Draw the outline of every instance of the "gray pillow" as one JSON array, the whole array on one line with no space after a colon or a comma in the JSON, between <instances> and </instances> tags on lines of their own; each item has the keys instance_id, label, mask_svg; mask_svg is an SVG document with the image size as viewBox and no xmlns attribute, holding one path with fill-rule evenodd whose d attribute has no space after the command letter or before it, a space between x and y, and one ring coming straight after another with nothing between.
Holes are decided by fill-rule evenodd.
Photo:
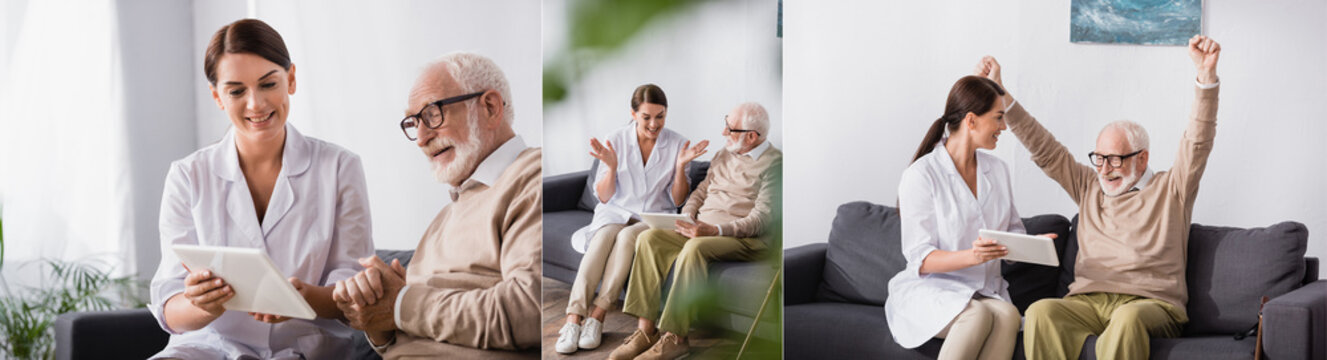
<instances>
[{"instance_id":1,"label":"gray pillow","mask_svg":"<svg viewBox=\"0 0 1327 360\"><path fill-rule=\"evenodd\" d=\"M588 173L585 188L578 204L578 207L583 210L589 211L593 211L595 207L599 204L599 200L596 195L594 187L595 179L600 162L598 159L595 159Z\"/></svg>"},{"instance_id":2,"label":"gray pillow","mask_svg":"<svg viewBox=\"0 0 1327 360\"><path fill-rule=\"evenodd\" d=\"M822 284L817 295L817 301L848 302L866 304L883 305L888 294L888 282L896 274L905 268L906 262L901 251L900 219L896 208L860 201L840 205L830 231Z\"/></svg>"},{"instance_id":3,"label":"gray pillow","mask_svg":"<svg viewBox=\"0 0 1327 360\"><path fill-rule=\"evenodd\" d=\"M1020 262L1007 263L1002 261L1002 275L1008 283L1008 291L1014 304L1019 311L1023 312L1034 302L1043 298L1055 298L1059 282L1060 268L1056 267ZM1069 240L1070 221L1057 214L1046 214L1028 218L1023 218L1022 221L1028 234L1036 235L1047 233L1055 233L1059 236L1053 241L1058 252L1062 253L1065 249L1065 242Z\"/></svg>"},{"instance_id":4,"label":"gray pillow","mask_svg":"<svg viewBox=\"0 0 1327 360\"><path fill-rule=\"evenodd\" d=\"M1231 334L1245 332L1257 324L1260 299L1263 295L1274 298L1299 287L1305 272L1305 255L1308 232L1303 224L1296 222L1284 222L1264 228L1241 229L1193 224L1190 230L1186 279L1189 295L1187 310L1190 321L1185 328L1186 335Z\"/></svg>"}]
</instances>

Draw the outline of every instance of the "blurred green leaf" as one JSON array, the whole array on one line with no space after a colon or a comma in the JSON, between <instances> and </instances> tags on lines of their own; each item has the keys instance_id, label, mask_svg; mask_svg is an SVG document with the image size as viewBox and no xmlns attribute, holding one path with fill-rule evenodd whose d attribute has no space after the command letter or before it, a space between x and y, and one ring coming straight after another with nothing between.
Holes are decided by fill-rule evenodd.
<instances>
[{"instance_id":1,"label":"blurred green leaf","mask_svg":"<svg viewBox=\"0 0 1327 360\"><path fill-rule=\"evenodd\" d=\"M112 277L109 264L94 259L75 262L46 259L28 264L41 267L43 279L40 286L13 293L6 289L5 297L0 297L0 349L8 358L27 359L49 359L54 357L54 334L52 326L58 315L69 312L110 310L119 307L140 307L146 304L137 297L137 286L143 285L132 276Z\"/></svg>"}]
</instances>

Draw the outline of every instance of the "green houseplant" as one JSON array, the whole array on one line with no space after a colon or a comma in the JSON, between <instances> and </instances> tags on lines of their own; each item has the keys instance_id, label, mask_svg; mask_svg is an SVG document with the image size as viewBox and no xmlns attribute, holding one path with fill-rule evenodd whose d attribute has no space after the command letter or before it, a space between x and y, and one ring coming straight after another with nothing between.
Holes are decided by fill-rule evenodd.
<instances>
[{"instance_id":1,"label":"green houseplant","mask_svg":"<svg viewBox=\"0 0 1327 360\"><path fill-rule=\"evenodd\" d=\"M67 312L108 310L123 306L131 307L142 306L142 302L134 294L136 283L132 275L121 277L113 277L108 263L94 259L73 262L48 259L23 264L19 267L38 266L41 279L36 286L25 286L19 289L12 289L7 280L0 276L0 286L5 294L0 299L0 350L5 357L19 359L50 359L54 357L54 332L52 327L57 316ZM4 266L3 224L0 222L0 269Z\"/></svg>"}]
</instances>

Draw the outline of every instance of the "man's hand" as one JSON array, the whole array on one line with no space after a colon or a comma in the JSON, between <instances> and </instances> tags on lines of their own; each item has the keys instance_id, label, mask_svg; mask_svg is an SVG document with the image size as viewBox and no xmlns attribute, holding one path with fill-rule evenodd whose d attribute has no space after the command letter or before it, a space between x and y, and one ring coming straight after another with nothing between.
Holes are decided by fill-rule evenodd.
<instances>
[{"instance_id":1,"label":"man's hand","mask_svg":"<svg viewBox=\"0 0 1327 360\"><path fill-rule=\"evenodd\" d=\"M715 236L719 234L718 227L696 219L693 224L682 221L675 221L675 231L680 234L688 238L691 238L707 236Z\"/></svg>"},{"instance_id":2,"label":"man's hand","mask_svg":"<svg viewBox=\"0 0 1327 360\"><path fill-rule=\"evenodd\" d=\"M365 331L377 344L387 342L397 328L394 321L395 301L401 290L405 285L405 268L395 259L390 266L376 256L359 259L360 264L366 268L354 276L337 282L332 296L338 308L342 311L351 327Z\"/></svg>"},{"instance_id":3,"label":"man's hand","mask_svg":"<svg viewBox=\"0 0 1327 360\"><path fill-rule=\"evenodd\" d=\"M1217 82L1216 67L1221 49L1220 44L1216 42L1208 37L1200 35L1195 35L1189 40L1188 47L1189 56L1193 61L1198 72L1198 81L1203 84L1212 84Z\"/></svg>"}]
</instances>

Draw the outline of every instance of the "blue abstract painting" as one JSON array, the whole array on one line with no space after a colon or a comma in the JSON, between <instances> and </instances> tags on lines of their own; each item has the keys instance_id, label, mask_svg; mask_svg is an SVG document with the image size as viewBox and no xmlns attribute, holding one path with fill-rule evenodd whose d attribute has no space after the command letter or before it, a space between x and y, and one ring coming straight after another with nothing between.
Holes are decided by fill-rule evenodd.
<instances>
[{"instance_id":1,"label":"blue abstract painting","mask_svg":"<svg viewBox=\"0 0 1327 360\"><path fill-rule=\"evenodd\" d=\"M1070 36L1072 42L1113 43L1152 45L1187 45L1188 38L1201 32L1201 18L1202 0L1072 0L1071 9Z\"/></svg>"}]
</instances>

